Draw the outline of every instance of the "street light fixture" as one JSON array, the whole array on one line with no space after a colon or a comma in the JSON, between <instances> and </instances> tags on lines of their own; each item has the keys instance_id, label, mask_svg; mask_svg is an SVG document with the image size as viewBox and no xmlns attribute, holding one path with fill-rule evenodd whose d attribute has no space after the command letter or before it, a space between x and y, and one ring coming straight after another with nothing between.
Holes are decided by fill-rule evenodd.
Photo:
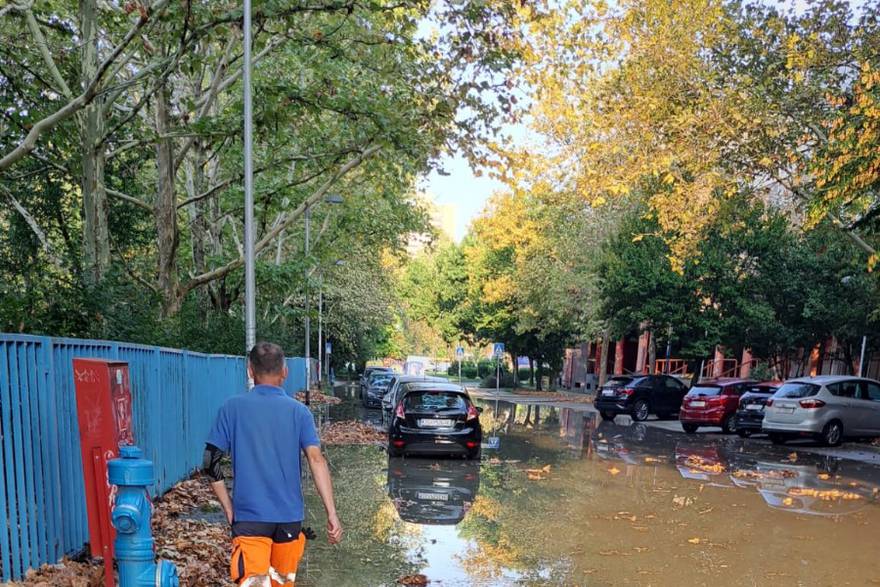
<instances>
[{"instance_id":1,"label":"street light fixture","mask_svg":"<svg viewBox=\"0 0 880 587\"><path fill-rule=\"evenodd\" d=\"M309 262L308 262L311 252L310 234L311 214L311 205L307 205L305 211L305 252L306 262L304 270L305 284L305 362L305 383L306 387L305 392L305 404L309 406L310 402L311 364L310 366L311 351L310 338L311 334L310 313ZM329 194L322 201L329 204L340 204L344 201L341 195L335 194Z\"/></svg>"}]
</instances>

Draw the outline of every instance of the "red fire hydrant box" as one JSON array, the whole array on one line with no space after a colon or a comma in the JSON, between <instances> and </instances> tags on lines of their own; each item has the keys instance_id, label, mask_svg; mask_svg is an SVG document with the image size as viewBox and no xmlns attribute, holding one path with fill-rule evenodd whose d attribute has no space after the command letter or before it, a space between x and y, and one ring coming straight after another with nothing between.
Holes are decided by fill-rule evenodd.
<instances>
[{"instance_id":1,"label":"red fire hydrant box","mask_svg":"<svg viewBox=\"0 0 880 587\"><path fill-rule=\"evenodd\" d=\"M118 456L119 445L134 444L132 424L132 400L128 366L126 362L75 358L73 364L77 409L89 527L91 553L93 557L103 557L107 569L108 585L112 585L113 543L115 536L110 517L113 502L113 494L108 479L107 462Z\"/></svg>"}]
</instances>

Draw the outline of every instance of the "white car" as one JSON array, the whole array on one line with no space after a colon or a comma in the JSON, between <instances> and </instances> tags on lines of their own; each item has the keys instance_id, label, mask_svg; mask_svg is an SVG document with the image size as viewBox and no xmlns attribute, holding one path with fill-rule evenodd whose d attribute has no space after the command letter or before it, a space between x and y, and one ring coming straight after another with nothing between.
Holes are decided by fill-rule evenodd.
<instances>
[{"instance_id":1,"label":"white car","mask_svg":"<svg viewBox=\"0 0 880 587\"><path fill-rule=\"evenodd\" d=\"M785 382L766 404L762 427L774 444L781 444L790 439L806 436L814 437L829 446L836 446L846 437L880 437L880 382L852 376L830 375L795 379Z\"/></svg>"}]
</instances>

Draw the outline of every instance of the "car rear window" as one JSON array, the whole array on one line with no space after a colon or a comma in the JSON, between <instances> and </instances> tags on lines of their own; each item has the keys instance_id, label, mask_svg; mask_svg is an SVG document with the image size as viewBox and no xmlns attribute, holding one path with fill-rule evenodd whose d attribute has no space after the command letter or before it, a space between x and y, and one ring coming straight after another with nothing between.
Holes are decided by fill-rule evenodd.
<instances>
[{"instance_id":1,"label":"car rear window","mask_svg":"<svg viewBox=\"0 0 880 587\"><path fill-rule=\"evenodd\" d=\"M437 391L422 391L408 393L404 399L404 409L423 412L460 410L463 411L467 409L467 405L464 396L453 392Z\"/></svg>"},{"instance_id":2,"label":"car rear window","mask_svg":"<svg viewBox=\"0 0 880 587\"><path fill-rule=\"evenodd\" d=\"M821 386L815 384L803 382L790 382L782 385L774 395L777 398L801 398L813 396L817 394Z\"/></svg>"},{"instance_id":3,"label":"car rear window","mask_svg":"<svg viewBox=\"0 0 880 587\"><path fill-rule=\"evenodd\" d=\"M687 395L690 396L712 396L719 395L722 389L720 386L708 385L698 385L690 389Z\"/></svg>"},{"instance_id":4,"label":"car rear window","mask_svg":"<svg viewBox=\"0 0 880 587\"><path fill-rule=\"evenodd\" d=\"M771 394L775 393L779 388L775 386L770 386L752 385L746 387L744 391L750 393L767 394Z\"/></svg>"},{"instance_id":5,"label":"car rear window","mask_svg":"<svg viewBox=\"0 0 880 587\"><path fill-rule=\"evenodd\" d=\"M616 377L607 381L603 386L603 388L607 388L609 389L623 387L628 385L633 382L633 378L625 377Z\"/></svg>"}]
</instances>

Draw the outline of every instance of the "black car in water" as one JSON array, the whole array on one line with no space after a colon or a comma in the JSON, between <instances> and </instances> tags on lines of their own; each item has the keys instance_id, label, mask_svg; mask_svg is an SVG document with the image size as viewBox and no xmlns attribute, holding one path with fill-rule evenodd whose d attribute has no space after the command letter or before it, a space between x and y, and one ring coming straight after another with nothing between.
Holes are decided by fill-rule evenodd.
<instances>
[{"instance_id":1,"label":"black car in water","mask_svg":"<svg viewBox=\"0 0 880 587\"><path fill-rule=\"evenodd\" d=\"M391 383L395 376L394 372L376 371L371 374L368 379L366 389L361 397L364 407L381 407L383 397L388 390Z\"/></svg>"},{"instance_id":2,"label":"black car in water","mask_svg":"<svg viewBox=\"0 0 880 587\"><path fill-rule=\"evenodd\" d=\"M482 439L482 432L479 415L482 410L476 407L466 391L460 386L454 384L433 382L407 383L398 396L390 422L388 451L390 456L400 456L406 454L437 454L465 456L470 459L479 458Z\"/></svg>"},{"instance_id":3,"label":"black car in water","mask_svg":"<svg viewBox=\"0 0 880 587\"><path fill-rule=\"evenodd\" d=\"M740 437L745 438L753 434L762 432L762 424L764 416L764 410L767 400L781 387L781 382L762 382L749 385L746 390L740 398L738 407L735 417L735 428Z\"/></svg>"},{"instance_id":4,"label":"black car in water","mask_svg":"<svg viewBox=\"0 0 880 587\"><path fill-rule=\"evenodd\" d=\"M688 390L687 386L675 377L667 375L646 375L644 376L615 376L608 380L599 390L594 402L594 406L604 420L612 420L617 414L628 414L636 421L643 421L652 413L663 419L669 418L679 411L683 398Z\"/></svg>"},{"instance_id":5,"label":"black car in water","mask_svg":"<svg viewBox=\"0 0 880 587\"><path fill-rule=\"evenodd\" d=\"M436 525L454 525L462 520L474 502L478 493L480 482L480 467L478 462L472 461L391 458L388 465L388 492L401 520L412 523Z\"/></svg>"}]
</instances>

